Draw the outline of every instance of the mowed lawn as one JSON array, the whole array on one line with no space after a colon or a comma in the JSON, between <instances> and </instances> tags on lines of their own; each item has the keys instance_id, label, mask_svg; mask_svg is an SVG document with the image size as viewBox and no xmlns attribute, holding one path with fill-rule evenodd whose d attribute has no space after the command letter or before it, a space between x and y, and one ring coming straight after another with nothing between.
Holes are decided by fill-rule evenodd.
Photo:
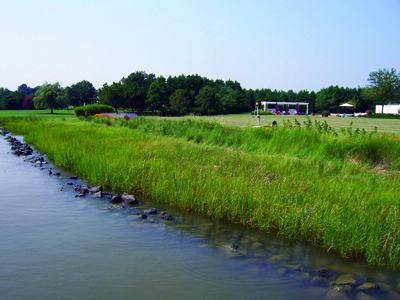
<instances>
[{"instance_id":1,"label":"mowed lawn","mask_svg":"<svg viewBox=\"0 0 400 300\"><path fill-rule=\"evenodd\" d=\"M55 119L60 118L70 118L75 117L73 110L53 110L53 114L51 114L51 110L49 109L47 110L0 110L0 117L23 117L34 116L40 118L51 118Z\"/></svg>"},{"instance_id":2,"label":"mowed lawn","mask_svg":"<svg viewBox=\"0 0 400 300\"><path fill-rule=\"evenodd\" d=\"M310 115L311 120L326 121L329 125L334 127L339 133L341 128L347 128L353 121L353 129L359 128L363 128L368 131L372 131L377 125L379 133L395 134L396 136L400 136L400 119L379 119L351 117L344 118L336 117L330 117L312 116ZM208 120L215 120L227 125L248 127L257 125L257 116L253 117L250 113L244 113L242 114L235 114L215 116L204 116L198 117ZM275 120L279 125L282 124L282 120L289 120L293 123L295 118L302 123L307 119L306 116L260 115L260 125L265 126L270 124ZM171 118L180 118L178 117L168 117Z\"/></svg>"},{"instance_id":3,"label":"mowed lawn","mask_svg":"<svg viewBox=\"0 0 400 300\"><path fill-rule=\"evenodd\" d=\"M380 119L348 117L344 118L334 117L325 118L318 116L309 116L313 122L316 119L322 122L326 120L330 126L332 126L339 132L341 128L347 128L353 121L353 129L359 128L363 128L368 131L372 131L377 125L379 133L395 134L396 136L400 136L400 119ZM73 118L74 116L73 110L55 110L52 115L49 110L0 110L0 117L19 117L34 116L40 118L51 118L55 119L60 118ZM257 125L257 117L255 117L249 113L243 113L241 114L235 114L211 116L200 116L197 118L213 121L217 121L223 124L234 126L239 126L248 127ZM306 116L260 115L260 122L261 126L265 126L275 121L279 124L278 125L282 124L282 120L290 120L293 122L295 118L302 123L306 120ZM184 117L162 117L145 115L146 118L155 118L180 119Z\"/></svg>"}]
</instances>

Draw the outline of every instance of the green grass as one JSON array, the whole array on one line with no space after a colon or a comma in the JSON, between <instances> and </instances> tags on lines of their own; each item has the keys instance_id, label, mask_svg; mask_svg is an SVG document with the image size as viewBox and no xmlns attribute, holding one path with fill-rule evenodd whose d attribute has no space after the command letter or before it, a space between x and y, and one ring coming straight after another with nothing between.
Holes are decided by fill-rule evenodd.
<instances>
[{"instance_id":1,"label":"green grass","mask_svg":"<svg viewBox=\"0 0 400 300\"><path fill-rule=\"evenodd\" d=\"M39 118L53 119L70 118L75 117L74 114L73 110L53 110L53 114L49 113L52 111L49 109L47 110L0 110L0 118L3 117L24 117L33 116Z\"/></svg>"},{"instance_id":2,"label":"green grass","mask_svg":"<svg viewBox=\"0 0 400 300\"><path fill-rule=\"evenodd\" d=\"M310 117L310 118L324 121L325 120L337 130L348 127L349 124L352 120L354 123L353 128L364 128L368 131L372 131L376 125L378 127L380 132L384 132L400 136L400 120L394 119L380 119L358 118L343 118L335 117L323 118L319 116ZM237 114L214 116L202 116L198 118L210 121L216 121L226 125L243 127L256 126L257 124L257 118L248 113ZM306 116L278 116L274 115L270 116L260 116L260 123L262 127L273 122L274 120L281 124L282 120L286 120L288 119L293 121L295 117L301 122L306 121ZM164 117L164 119L179 119L183 117ZM153 117L149 116L149 118L160 118L158 117Z\"/></svg>"},{"instance_id":3,"label":"green grass","mask_svg":"<svg viewBox=\"0 0 400 300\"><path fill-rule=\"evenodd\" d=\"M364 128L368 131L372 131L376 125L378 127L380 132L383 133L394 134L400 137L400 120L394 119L381 119L359 118L339 118L335 117L323 118L319 116L311 117L312 119L327 120L329 124L336 128L338 131L342 128L348 127L350 121L354 122L353 128ZM0 117L25 117L31 115L40 118L50 118L54 119L65 118L70 118L74 117L73 110L54 110L54 114L50 114L50 110L16 110L12 111L6 110L0 110ZM235 114L215 116L206 116L196 117L208 121L215 121L225 125L243 127L257 126L257 118L255 118L249 113L244 113L242 114ZM273 116L262 115L260 119L261 126L265 126L273 122L274 120L281 124L283 120L294 120L295 117L301 122L306 121L306 116L281 116L271 115ZM148 113L146 113L145 118L154 119L166 119L179 120L184 117L164 117L152 116Z\"/></svg>"},{"instance_id":4,"label":"green grass","mask_svg":"<svg viewBox=\"0 0 400 300\"><path fill-rule=\"evenodd\" d=\"M93 118L98 123L82 122L76 119L57 122L32 118L20 119L0 119L0 123L10 131L24 135L27 142L35 145L36 149L47 154L56 164L72 169L77 174L88 179L94 184L101 184L113 190L141 193L162 202L206 215L216 219L223 219L260 228L265 231L274 231L285 237L302 239L349 257L364 256L369 263L397 268L400 264L400 238L399 232L400 203L399 166L398 162L400 141L382 137L378 133L356 134L354 130L337 136L324 130L324 126L312 123L310 129L285 126L277 128L239 128L195 118L179 118L184 122L147 118L133 118L127 122L120 119L108 122Z\"/></svg>"}]
</instances>

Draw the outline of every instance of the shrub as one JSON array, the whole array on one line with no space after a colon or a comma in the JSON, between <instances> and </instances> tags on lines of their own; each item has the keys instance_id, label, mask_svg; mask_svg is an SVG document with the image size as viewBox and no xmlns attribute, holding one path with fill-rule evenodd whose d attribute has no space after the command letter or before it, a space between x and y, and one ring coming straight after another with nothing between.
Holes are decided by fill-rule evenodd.
<instances>
[{"instance_id":1,"label":"shrub","mask_svg":"<svg viewBox=\"0 0 400 300\"><path fill-rule=\"evenodd\" d=\"M259 114L262 115L274 115L272 112L268 111L259 110ZM251 114L253 115L258 113L256 111L252 111Z\"/></svg>"},{"instance_id":2,"label":"shrub","mask_svg":"<svg viewBox=\"0 0 400 300\"><path fill-rule=\"evenodd\" d=\"M331 115L330 111L328 110L324 110L322 113L322 115L326 115L327 116Z\"/></svg>"},{"instance_id":3,"label":"shrub","mask_svg":"<svg viewBox=\"0 0 400 300\"><path fill-rule=\"evenodd\" d=\"M373 112L372 110L367 110L366 113L368 117L370 115L374 113Z\"/></svg>"},{"instance_id":4,"label":"shrub","mask_svg":"<svg viewBox=\"0 0 400 300\"><path fill-rule=\"evenodd\" d=\"M379 114L381 113L377 114L373 113L369 115L367 114L368 119L369 118L373 118L386 119L400 119L400 115L392 114Z\"/></svg>"},{"instance_id":5,"label":"shrub","mask_svg":"<svg viewBox=\"0 0 400 300\"><path fill-rule=\"evenodd\" d=\"M25 110L34 110L35 108L33 98L34 100L35 95L30 95L26 97L25 97L22 102L22 108Z\"/></svg>"},{"instance_id":6,"label":"shrub","mask_svg":"<svg viewBox=\"0 0 400 300\"><path fill-rule=\"evenodd\" d=\"M93 105L88 105L76 107L74 109L74 114L78 117L82 116L87 117L92 116L96 114L107 113L114 113L114 109L112 106L96 104L91 104Z\"/></svg>"}]
</instances>

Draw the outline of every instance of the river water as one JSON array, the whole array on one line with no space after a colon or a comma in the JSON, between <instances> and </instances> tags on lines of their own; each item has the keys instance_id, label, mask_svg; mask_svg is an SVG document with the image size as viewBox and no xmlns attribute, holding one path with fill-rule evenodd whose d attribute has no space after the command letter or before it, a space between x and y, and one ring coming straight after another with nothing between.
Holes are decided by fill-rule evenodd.
<instances>
[{"instance_id":1,"label":"river water","mask_svg":"<svg viewBox=\"0 0 400 300\"><path fill-rule=\"evenodd\" d=\"M138 208L110 204L107 200L88 195L84 198L75 198L74 187L67 184L73 174L49 163L46 167L61 172L59 177L47 174L47 170L42 170L25 161L23 157L13 156L7 141L0 137L0 299L152 299L328 299L338 297L342 299L400 299L397 280L400 276L400 272L367 266L363 261L345 261L336 254L298 241L288 241L271 234L225 222L219 222L152 202L148 199L138 198L144 205ZM174 215L174 221L161 220L156 214L145 221L138 217L138 211L153 207ZM328 286L350 276L356 283L345 284L347 291L337 292ZM378 283L380 291L359 289L362 283ZM327 269L330 276L320 276L322 267ZM73 184L90 184L78 178ZM233 252L232 244L239 247Z\"/></svg>"}]
</instances>

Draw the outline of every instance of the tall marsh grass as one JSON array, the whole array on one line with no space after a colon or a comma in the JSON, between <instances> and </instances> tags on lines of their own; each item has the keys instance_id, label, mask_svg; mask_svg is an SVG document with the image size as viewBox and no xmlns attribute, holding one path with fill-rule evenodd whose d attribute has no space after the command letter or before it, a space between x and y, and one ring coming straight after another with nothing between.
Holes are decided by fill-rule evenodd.
<instances>
[{"instance_id":1,"label":"tall marsh grass","mask_svg":"<svg viewBox=\"0 0 400 300\"><path fill-rule=\"evenodd\" d=\"M398 154L400 141L382 136L376 132L368 134L350 129L343 133L337 133L326 124L312 121L301 124L287 124L277 127L255 128L234 128L190 118L179 121L163 121L134 118L128 121L117 117L112 126L76 120L61 122L0 119L0 123L10 131L24 135L27 142L34 145L37 150L44 153L57 164L73 170L76 174L87 178L94 184L102 184L115 191L140 192L158 201L210 216L256 227L266 231L274 231L285 237L302 239L349 257L364 256L369 263L397 268L400 264L400 240L399 229L400 205L398 200L400 195Z\"/></svg>"}]
</instances>

